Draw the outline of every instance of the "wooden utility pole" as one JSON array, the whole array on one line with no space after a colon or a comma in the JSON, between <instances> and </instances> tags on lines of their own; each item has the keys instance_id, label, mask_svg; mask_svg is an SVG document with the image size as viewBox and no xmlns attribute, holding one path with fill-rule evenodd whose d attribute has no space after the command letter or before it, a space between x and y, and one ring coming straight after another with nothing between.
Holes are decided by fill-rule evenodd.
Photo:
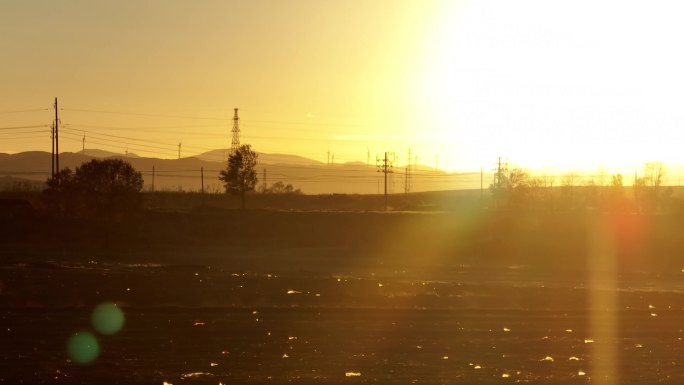
<instances>
[{"instance_id":1,"label":"wooden utility pole","mask_svg":"<svg viewBox=\"0 0 684 385\"><path fill-rule=\"evenodd\" d=\"M483 200L483 168L481 165L480 176L480 205L482 208Z\"/></svg>"},{"instance_id":2,"label":"wooden utility pole","mask_svg":"<svg viewBox=\"0 0 684 385\"><path fill-rule=\"evenodd\" d=\"M59 162L59 133L58 128L59 128L58 105L58 101L56 96L55 98L54 107L55 111L54 134L55 158L55 171L56 175L59 175L59 169L60 171ZM57 180L57 184L59 184L59 180Z\"/></svg>"},{"instance_id":3,"label":"wooden utility pole","mask_svg":"<svg viewBox=\"0 0 684 385\"><path fill-rule=\"evenodd\" d=\"M52 146L51 155L51 177L54 178L55 176L55 129L54 122L51 126L51 142Z\"/></svg>"},{"instance_id":4,"label":"wooden utility pole","mask_svg":"<svg viewBox=\"0 0 684 385\"><path fill-rule=\"evenodd\" d=\"M406 183L407 181L406 193L410 192L412 183L411 166L412 155L412 151L410 147L408 150L407 174Z\"/></svg>"},{"instance_id":5,"label":"wooden utility pole","mask_svg":"<svg viewBox=\"0 0 684 385\"><path fill-rule=\"evenodd\" d=\"M387 152L385 152L384 163L383 163L384 183L384 209L386 212L387 208L387 185L388 165L388 161Z\"/></svg>"},{"instance_id":6,"label":"wooden utility pole","mask_svg":"<svg viewBox=\"0 0 684 385\"><path fill-rule=\"evenodd\" d=\"M263 170L263 181L262 192L265 193L267 192L267 170L265 167Z\"/></svg>"},{"instance_id":7,"label":"wooden utility pole","mask_svg":"<svg viewBox=\"0 0 684 385\"><path fill-rule=\"evenodd\" d=\"M204 176L203 167L201 167L201 188L202 206L206 205L205 204L205 200L204 183Z\"/></svg>"}]
</instances>

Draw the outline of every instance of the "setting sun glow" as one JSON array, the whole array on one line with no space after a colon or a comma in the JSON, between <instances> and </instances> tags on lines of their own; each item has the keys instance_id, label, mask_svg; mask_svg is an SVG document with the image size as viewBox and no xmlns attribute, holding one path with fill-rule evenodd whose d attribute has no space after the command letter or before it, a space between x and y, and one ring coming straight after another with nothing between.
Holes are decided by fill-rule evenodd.
<instances>
[{"instance_id":1,"label":"setting sun glow","mask_svg":"<svg viewBox=\"0 0 684 385\"><path fill-rule=\"evenodd\" d=\"M489 170L498 157L531 170L558 172L577 171L633 172L647 161L683 164L679 149L684 125L684 55L677 46L684 27L679 18L684 7L677 2L585 1L562 3L543 1L424 1L372 2L217 2L200 7L188 2L128 2L120 4L81 2L18 2L4 5L0 19L6 32L0 38L5 55L1 77L5 91L0 97L1 112L36 111L1 115L3 127L35 127L34 132L2 131L2 153L50 149L47 128L52 121L51 100L58 95L63 109L63 151L79 151L84 138L87 146L121 153L128 151L151 157L174 158L182 141L185 157L230 146L232 108L240 107L243 139L263 152L295 154L325 162L331 152L338 163L373 160L386 151L398 153L398 164L406 164L410 147L413 161L451 171ZM44 21L57 14L62 22L55 27Z\"/></svg>"},{"instance_id":2,"label":"setting sun glow","mask_svg":"<svg viewBox=\"0 0 684 385\"><path fill-rule=\"evenodd\" d=\"M633 169L649 159L670 163L682 163L679 149L684 121L682 109L684 82L684 55L676 47L684 29L678 19L683 7L674 1L647 5L640 2L584 2L561 3L540 1L510 2L473 2L449 3L432 19L431 34L425 46L421 99L430 133L451 149L450 167L473 169L482 164L488 165L495 156L504 156L524 166L537 169L616 170Z\"/></svg>"}]
</instances>

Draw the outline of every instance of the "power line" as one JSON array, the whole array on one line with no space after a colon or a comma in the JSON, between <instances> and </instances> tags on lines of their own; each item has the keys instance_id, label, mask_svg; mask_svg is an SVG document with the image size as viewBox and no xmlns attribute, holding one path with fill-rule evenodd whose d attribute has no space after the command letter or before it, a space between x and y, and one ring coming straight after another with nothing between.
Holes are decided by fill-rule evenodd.
<instances>
[{"instance_id":1,"label":"power line","mask_svg":"<svg viewBox=\"0 0 684 385\"><path fill-rule=\"evenodd\" d=\"M96 133L88 132L89 136L93 136L102 140L109 140L113 142L136 145L167 150L172 147L172 148L176 148L178 146L175 144L166 143L142 139L134 138L123 136L100 133ZM211 148L196 146L190 146L184 145L184 148L187 148L205 151L211 151L216 149ZM168 146L169 148L158 147L145 144L131 143L124 140L135 142L151 143L156 144L163 146ZM85 131L67 128L65 129L74 133L76 132L81 133ZM114 138L121 139L125 139L121 140L109 139L109 137ZM104 135L108 138L103 138Z\"/></svg>"},{"instance_id":2,"label":"power line","mask_svg":"<svg viewBox=\"0 0 684 385\"><path fill-rule=\"evenodd\" d=\"M36 125L18 126L0 127L0 130L14 130L19 129L38 128L44 127L46 128L49 126L45 124L34 124Z\"/></svg>"},{"instance_id":3,"label":"power line","mask_svg":"<svg viewBox=\"0 0 684 385\"><path fill-rule=\"evenodd\" d=\"M2 136L2 139L5 140L17 140L36 139L43 139L47 137L44 135L29 135L31 136L13 137L8 137ZM0 135L4 135L2 134L0 134Z\"/></svg>"},{"instance_id":4,"label":"power line","mask_svg":"<svg viewBox=\"0 0 684 385\"><path fill-rule=\"evenodd\" d=\"M185 119L208 120L227 121L227 118L207 117L190 116L182 115L155 114L153 113L141 113L131 112L117 111L95 110L70 108L66 109L62 108L63 111L94 113L111 114L124 115L139 116L154 117L177 118Z\"/></svg>"},{"instance_id":5,"label":"power line","mask_svg":"<svg viewBox=\"0 0 684 385\"><path fill-rule=\"evenodd\" d=\"M102 136L111 137L115 138L128 140L137 142L152 143L165 146L174 147L174 148L178 145L156 141L152 141L148 139L142 139L110 134L98 133L92 134L92 132L88 131L89 134L97 136ZM197 146L183 146L191 149L195 149L199 150L208 151L217 150L212 148ZM80 132L78 133L84 132L84 130L80 130L68 128L65 129L75 132ZM99 138L102 140L111 140L104 138Z\"/></svg>"},{"instance_id":6,"label":"power line","mask_svg":"<svg viewBox=\"0 0 684 385\"><path fill-rule=\"evenodd\" d=\"M151 145L143 144L131 143L127 141L123 141L121 140L98 137L100 135L104 135L102 134L90 134L89 132L89 136L93 136L99 139L100 140L106 140L112 142L124 144L129 145L133 144L134 145L150 148L162 150L170 150L168 149L170 148ZM73 132L66 132L70 134L81 136L81 133L77 134Z\"/></svg>"},{"instance_id":7,"label":"power line","mask_svg":"<svg viewBox=\"0 0 684 385\"><path fill-rule=\"evenodd\" d=\"M0 111L0 114L6 114L23 113L32 112L43 111L47 111L50 109L46 108L41 108L39 109L28 109L22 110L4 111Z\"/></svg>"},{"instance_id":8,"label":"power line","mask_svg":"<svg viewBox=\"0 0 684 385\"><path fill-rule=\"evenodd\" d=\"M97 133L93 134L92 132L89 132L89 135L110 137L120 139L124 139L132 141L138 141L146 143L153 143L161 145L164 145L172 147L176 145L171 144L153 141L122 136L101 133ZM78 130L67 128L63 128L66 130L74 132L80 132L78 133L85 132L82 130ZM99 139L106 140L110 140L112 139L101 138Z\"/></svg>"},{"instance_id":9,"label":"power line","mask_svg":"<svg viewBox=\"0 0 684 385\"><path fill-rule=\"evenodd\" d=\"M212 128L227 127L224 125L215 125L211 124L203 125L185 125L163 126L105 126L89 124L77 124L79 123L71 125L82 127L101 129L124 130L132 130L154 132L158 130L174 129L175 128L181 129L186 128L205 128L209 127Z\"/></svg>"},{"instance_id":10,"label":"power line","mask_svg":"<svg viewBox=\"0 0 684 385\"><path fill-rule=\"evenodd\" d=\"M35 130L16 132L17 131L7 132L0 132L0 135L20 135L24 134L41 133L49 133L50 131L46 129L44 130Z\"/></svg>"},{"instance_id":11,"label":"power line","mask_svg":"<svg viewBox=\"0 0 684 385\"><path fill-rule=\"evenodd\" d=\"M177 156L171 153L161 151L149 150L144 149L141 147L125 146L114 144L101 142L96 140L90 140L89 138L88 142L90 143L102 145L120 149L125 149L130 148L137 152L140 152L166 156L170 158ZM81 142L82 138L81 135L74 134L66 132L68 133L63 133L63 135L68 135L64 138L77 142Z\"/></svg>"}]
</instances>

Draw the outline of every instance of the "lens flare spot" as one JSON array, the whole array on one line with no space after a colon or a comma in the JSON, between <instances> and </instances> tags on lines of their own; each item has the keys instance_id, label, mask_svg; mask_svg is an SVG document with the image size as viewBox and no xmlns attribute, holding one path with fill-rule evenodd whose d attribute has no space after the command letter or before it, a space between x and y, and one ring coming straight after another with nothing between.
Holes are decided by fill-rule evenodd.
<instances>
[{"instance_id":1,"label":"lens flare spot","mask_svg":"<svg viewBox=\"0 0 684 385\"><path fill-rule=\"evenodd\" d=\"M105 335L111 335L120 331L124 324L124 315L122 310L114 303L104 303L95 307L92 313L91 319L94 329L98 332Z\"/></svg>"},{"instance_id":2,"label":"lens flare spot","mask_svg":"<svg viewBox=\"0 0 684 385\"><path fill-rule=\"evenodd\" d=\"M71 336L68 342L67 349L69 357L75 362L81 364L88 364L94 361L99 356L99 346L97 340L93 334L88 332L80 332Z\"/></svg>"}]
</instances>

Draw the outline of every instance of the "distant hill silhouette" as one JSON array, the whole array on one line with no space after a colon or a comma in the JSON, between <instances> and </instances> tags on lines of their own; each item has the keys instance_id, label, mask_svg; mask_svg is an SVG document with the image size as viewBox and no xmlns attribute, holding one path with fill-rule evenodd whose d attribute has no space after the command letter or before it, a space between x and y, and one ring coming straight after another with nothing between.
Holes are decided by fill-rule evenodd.
<instances>
[{"instance_id":1,"label":"distant hill silhouette","mask_svg":"<svg viewBox=\"0 0 684 385\"><path fill-rule=\"evenodd\" d=\"M266 173L266 182L268 186L278 181L289 184L307 194L327 194L336 193L355 194L376 194L384 192L384 175L380 173L375 165L369 165L359 162L327 165L318 161L295 155L260 153L257 168L259 180L257 190L262 189L264 182L264 169ZM151 190L154 181L154 190L181 191L201 191L201 169L204 168L204 182L205 192L223 192L223 186L218 179L219 171L225 167L224 150L211 151L197 156L177 159L164 159L141 157L134 154L123 155L95 149L86 149L85 153L60 153L60 168L69 167L73 170L77 166L94 158L121 158L129 162L142 173L145 181L145 190ZM0 175L43 182L50 176L51 164L51 155L47 152L34 151L14 154L0 154ZM451 174L420 165L410 181L411 191L435 191L479 188L480 184L479 173ZM404 167L396 167L388 177L388 193L403 193L406 180ZM492 178L486 175L485 188Z\"/></svg>"},{"instance_id":2,"label":"distant hill silhouette","mask_svg":"<svg viewBox=\"0 0 684 385\"><path fill-rule=\"evenodd\" d=\"M81 152L79 153L91 157L97 158L120 157L124 157L128 158L139 157L138 155L134 153L128 152L124 154L115 153L103 150L95 149L85 149L85 153Z\"/></svg>"},{"instance_id":3,"label":"distant hill silhouette","mask_svg":"<svg viewBox=\"0 0 684 385\"><path fill-rule=\"evenodd\" d=\"M315 160L296 155L282 154L259 153L259 157L258 160L259 164L279 164L302 165L322 165L323 163ZM195 156L196 158L207 161L218 162L225 162L229 154L229 150L212 150Z\"/></svg>"}]
</instances>

